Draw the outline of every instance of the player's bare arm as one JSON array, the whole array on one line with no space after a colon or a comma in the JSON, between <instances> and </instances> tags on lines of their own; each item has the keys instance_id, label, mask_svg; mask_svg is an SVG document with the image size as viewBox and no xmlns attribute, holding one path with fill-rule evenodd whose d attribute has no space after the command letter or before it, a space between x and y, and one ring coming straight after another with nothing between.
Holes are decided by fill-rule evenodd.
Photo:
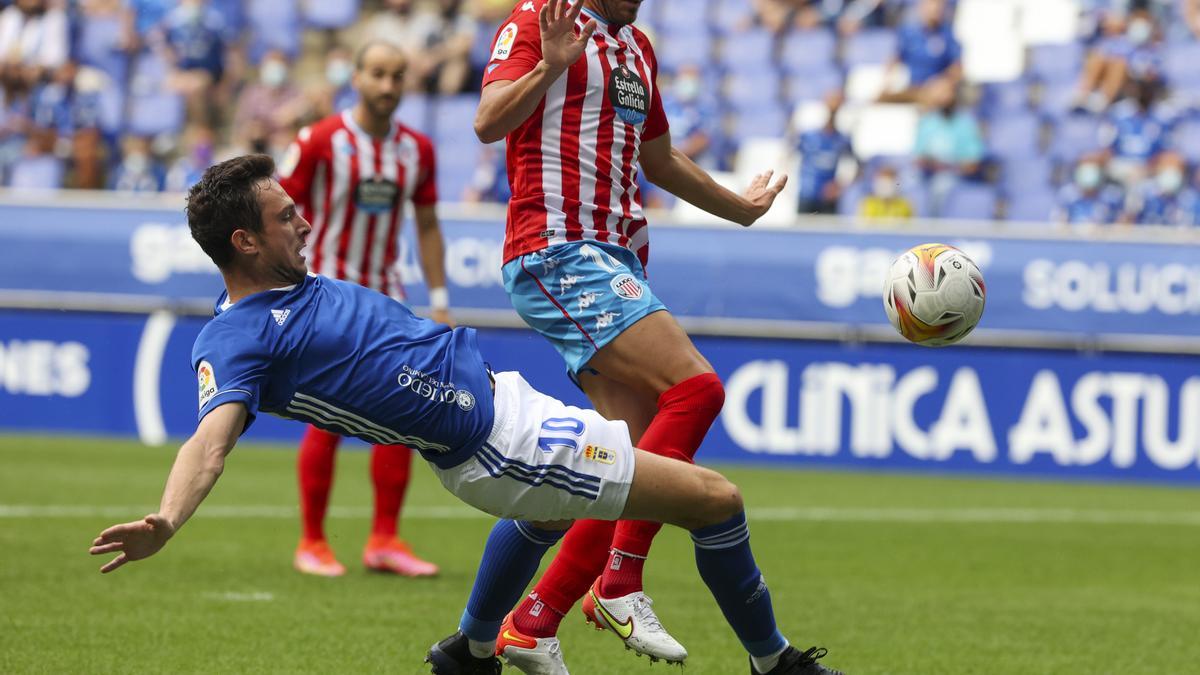
<instances>
[{"instance_id":1,"label":"player's bare arm","mask_svg":"<svg viewBox=\"0 0 1200 675\"><path fill-rule=\"evenodd\" d=\"M416 205L414 217L416 224L421 266L427 288L431 290L431 318L440 323L454 326L448 307L438 305L432 295L432 289L446 289L445 258L445 247L435 205Z\"/></svg>"},{"instance_id":2,"label":"player's bare arm","mask_svg":"<svg viewBox=\"0 0 1200 675\"><path fill-rule=\"evenodd\" d=\"M91 555L102 555L116 552L117 556L101 567L101 573L111 572L128 562L144 559L158 552L191 516L213 487L223 471L225 456L231 451L246 423L246 408L240 403L228 403L212 410L199 424L195 433L181 447L168 477L158 512L146 516L142 519L109 527L94 540L90 549Z\"/></svg>"},{"instance_id":3,"label":"player's bare arm","mask_svg":"<svg viewBox=\"0 0 1200 675\"><path fill-rule=\"evenodd\" d=\"M490 83L483 89L474 124L475 133L482 143L491 143L502 139L531 116L549 88L567 69L581 57L588 42L597 25L596 20L589 20L580 32L576 32L576 21L583 8L583 1L579 0L573 5L568 5L567 0L551 0L539 11L539 23L542 53L542 58L535 68L515 81L502 80Z\"/></svg>"},{"instance_id":4,"label":"player's bare arm","mask_svg":"<svg viewBox=\"0 0 1200 675\"><path fill-rule=\"evenodd\" d=\"M775 199L787 183L787 175L783 174L772 183L773 170L755 176L747 190L739 195L721 186L684 154L672 147L669 132L641 144L640 166L650 182L691 204L718 217L746 226L750 225L769 210Z\"/></svg>"}]
</instances>

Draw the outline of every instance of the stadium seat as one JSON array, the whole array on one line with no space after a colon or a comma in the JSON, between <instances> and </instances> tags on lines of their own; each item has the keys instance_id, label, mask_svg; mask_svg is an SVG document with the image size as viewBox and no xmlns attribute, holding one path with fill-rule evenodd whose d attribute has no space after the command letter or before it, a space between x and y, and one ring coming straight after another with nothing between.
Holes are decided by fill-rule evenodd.
<instances>
[{"instance_id":1,"label":"stadium seat","mask_svg":"<svg viewBox=\"0 0 1200 675\"><path fill-rule=\"evenodd\" d=\"M427 96L415 94L405 94L393 117L408 126L427 134L431 132L430 115L431 103Z\"/></svg>"},{"instance_id":2,"label":"stadium seat","mask_svg":"<svg viewBox=\"0 0 1200 675\"><path fill-rule=\"evenodd\" d=\"M953 13L953 29L955 37L965 46L979 39L985 39L1001 32L1006 36L1015 32L1017 19L1017 6L1014 0L959 0L956 8Z\"/></svg>"},{"instance_id":3,"label":"stadium seat","mask_svg":"<svg viewBox=\"0 0 1200 675\"><path fill-rule=\"evenodd\" d=\"M1051 86L1068 87L1079 79L1082 68L1084 52L1083 47L1077 43L1037 46L1030 49L1028 71L1030 76Z\"/></svg>"},{"instance_id":4,"label":"stadium seat","mask_svg":"<svg viewBox=\"0 0 1200 675\"><path fill-rule=\"evenodd\" d=\"M355 0L339 0L335 2L330 2L326 0L308 0L303 6L303 16L305 24L309 27L321 29L338 29L347 27L354 23L357 19L359 11L359 2Z\"/></svg>"},{"instance_id":5,"label":"stadium seat","mask_svg":"<svg viewBox=\"0 0 1200 675\"><path fill-rule=\"evenodd\" d=\"M1007 220L1022 222L1049 222L1058 204L1055 192L1048 186L1041 189L1032 189L1016 194L1008 194L1007 205Z\"/></svg>"},{"instance_id":6,"label":"stadium seat","mask_svg":"<svg viewBox=\"0 0 1200 675\"><path fill-rule=\"evenodd\" d=\"M65 173L65 166L63 161L52 155L44 155L33 157L21 157L12 165L9 181L9 187L16 189L54 189L62 186Z\"/></svg>"},{"instance_id":7,"label":"stadium seat","mask_svg":"<svg viewBox=\"0 0 1200 675\"><path fill-rule=\"evenodd\" d=\"M1081 16L1079 0L1018 0L1018 14L1017 31L1021 41L1027 45L1060 44L1073 42L1079 34Z\"/></svg>"},{"instance_id":8,"label":"stadium seat","mask_svg":"<svg viewBox=\"0 0 1200 675\"><path fill-rule=\"evenodd\" d=\"M758 29L738 33L734 38L727 39L721 52L721 63L724 68L733 73L738 74L759 72L773 68L774 37L767 31Z\"/></svg>"},{"instance_id":9,"label":"stadium seat","mask_svg":"<svg viewBox=\"0 0 1200 675\"><path fill-rule=\"evenodd\" d=\"M1013 159L1005 162L1002 171L1002 185L1005 193L1012 199L1028 192L1044 190L1053 185L1054 163L1050 158L1040 157Z\"/></svg>"},{"instance_id":10,"label":"stadium seat","mask_svg":"<svg viewBox=\"0 0 1200 675\"><path fill-rule=\"evenodd\" d=\"M950 219L973 220L989 220L994 218L996 213L997 197L996 190L990 185L966 182L961 182L952 189L946 197L941 210L941 217Z\"/></svg>"},{"instance_id":11,"label":"stadium seat","mask_svg":"<svg viewBox=\"0 0 1200 675\"><path fill-rule=\"evenodd\" d=\"M474 93L455 96L440 97L433 100L432 117L434 124L433 132L434 138L440 142L448 139L452 142L461 139L468 139L472 144L476 144L477 140L472 132L476 110L478 105L479 98ZM472 151L471 156L475 157L478 151Z\"/></svg>"},{"instance_id":12,"label":"stadium seat","mask_svg":"<svg viewBox=\"0 0 1200 675\"><path fill-rule=\"evenodd\" d=\"M869 103L876 101L887 90L903 89L909 83L909 74L907 68L900 64L891 69L882 64L863 64L852 67L848 72L846 79L845 93L847 100L856 102Z\"/></svg>"},{"instance_id":13,"label":"stadium seat","mask_svg":"<svg viewBox=\"0 0 1200 675\"><path fill-rule=\"evenodd\" d=\"M714 51L713 39L707 31L676 32L672 30L661 35L657 42L658 46L656 53L661 69L669 72L673 72L682 66L690 64L705 64L711 62Z\"/></svg>"},{"instance_id":14,"label":"stadium seat","mask_svg":"<svg viewBox=\"0 0 1200 675\"><path fill-rule=\"evenodd\" d=\"M712 26L718 31L724 33L730 33L751 22L753 18L753 10L750 2L743 0L716 0L712 10ZM686 3L690 11L695 12L694 4L700 4L691 0L676 0Z\"/></svg>"},{"instance_id":15,"label":"stadium seat","mask_svg":"<svg viewBox=\"0 0 1200 675\"><path fill-rule=\"evenodd\" d=\"M1021 77L1025 67L1025 50L1013 32L997 32L989 35L978 37L963 45L962 64L965 78L971 82L979 83L1015 81Z\"/></svg>"},{"instance_id":16,"label":"stadium seat","mask_svg":"<svg viewBox=\"0 0 1200 675\"><path fill-rule=\"evenodd\" d=\"M723 86L724 100L730 108L737 110L756 108L781 100L782 83L778 74L772 68L762 71L748 72L732 75L726 78Z\"/></svg>"},{"instance_id":17,"label":"stadium seat","mask_svg":"<svg viewBox=\"0 0 1200 675\"><path fill-rule=\"evenodd\" d=\"M860 111L854 124L851 139L855 154L862 158L911 154L915 141L918 113L916 106L891 104L869 105Z\"/></svg>"},{"instance_id":18,"label":"stadium seat","mask_svg":"<svg viewBox=\"0 0 1200 675\"><path fill-rule=\"evenodd\" d=\"M700 0L658 0L657 17L663 29L677 34L682 33L709 33L709 27L705 3Z\"/></svg>"},{"instance_id":19,"label":"stadium seat","mask_svg":"<svg viewBox=\"0 0 1200 675\"><path fill-rule=\"evenodd\" d=\"M757 106L743 109L731 115L732 121L730 132L732 140L739 144L747 138L770 136L781 136L786 132L788 116L782 107L765 102Z\"/></svg>"},{"instance_id":20,"label":"stadium seat","mask_svg":"<svg viewBox=\"0 0 1200 675\"><path fill-rule=\"evenodd\" d=\"M1009 82L997 82L986 85L983 90L979 113L983 116L989 118L995 116L1028 111L1030 99L1028 82L1021 80Z\"/></svg>"},{"instance_id":21,"label":"stadium seat","mask_svg":"<svg viewBox=\"0 0 1200 675\"><path fill-rule=\"evenodd\" d=\"M840 71L835 68L825 70L798 74L789 77L785 83L785 97L788 103L796 105L802 102L823 99L830 91L841 90L844 84L844 79Z\"/></svg>"},{"instance_id":22,"label":"stadium seat","mask_svg":"<svg viewBox=\"0 0 1200 675\"><path fill-rule=\"evenodd\" d=\"M1073 113L1076 96L1076 91L1074 87L1061 85L1055 86L1044 86L1040 88L1040 94L1038 104L1039 112L1052 120L1058 120Z\"/></svg>"},{"instance_id":23,"label":"stadium seat","mask_svg":"<svg viewBox=\"0 0 1200 675\"><path fill-rule=\"evenodd\" d=\"M1082 114L1074 114L1063 117L1056 123L1050 136L1049 154L1058 161L1073 161L1085 153L1099 149L1101 142L1100 135L1101 121L1092 115Z\"/></svg>"},{"instance_id":24,"label":"stadium seat","mask_svg":"<svg viewBox=\"0 0 1200 675\"><path fill-rule=\"evenodd\" d=\"M300 49L301 27L300 14L296 0L246 0L245 11L250 36L249 43L249 58L252 63L259 63L266 52L273 49L278 49L294 60L299 54Z\"/></svg>"},{"instance_id":25,"label":"stadium seat","mask_svg":"<svg viewBox=\"0 0 1200 675\"><path fill-rule=\"evenodd\" d=\"M136 135L154 136L163 133L172 133L181 131L184 125L185 109L183 98L167 89L165 83L169 65L154 53L149 51L141 53L135 62L130 82L126 130Z\"/></svg>"},{"instance_id":26,"label":"stadium seat","mask_svg":"<svg viewBox=\"0 0 1200 675\"><path fill-rule=\"evenodd\" d=\"M120 16L113 16L91 16L85 21L79 22L74 52L79 63L96 67L108 74L114 81L124 82L128 73L129 58L118 46L122 28Z\"/></svg>"},{"instance_id":27,"label":"stadium seat","mask_svg":"<svg viewBox=\"0 0 1200 675\"><path fill-rule=\"evenodd\" d=\"M832 33L826 29L789 32L783 39L780 55L780 64L787 73L796 73L827 72L835 66L836 42Z\"/></svg>"},{"instance_id":28,"label":"stadium seat","mask_svg":"<svg viewBox=\"0 0 1200 675\"><path fill-rule=\"evenodd\" d=\"M1008 115L996 118L990 123L987 134L988 146L997 156L1007 159L1032 157L1039 154L1041 142L1041 119L1032 113Z\"/></svg>"},{"instance_id":29,"label":"stadium seat","mask_svg":"<svg viewBox=\"0 0 1200 675\"><path fill-rule=\"evenodd\" d=\"M863 65L875 65L887 63L897 54L897 38L894 31L886 29L872 29L862 31L846 39L843 46L843 65L848 68Z\"/></svg>"},{"instance_id":30,"label":"stadium seat","mask_svg":"<svg viewBox=\"0 0 1200 675\"><path fill-rule=\"evenodd\" d=\"M1200 67L1196 67L1200 62L1200 41L1190 41L1182 43L1173 44L1170 49L1164 50L1164 58L1163 67L1166 78L1173 86L1182 83L1200 83Z\"/></svg>"}]
</instances>

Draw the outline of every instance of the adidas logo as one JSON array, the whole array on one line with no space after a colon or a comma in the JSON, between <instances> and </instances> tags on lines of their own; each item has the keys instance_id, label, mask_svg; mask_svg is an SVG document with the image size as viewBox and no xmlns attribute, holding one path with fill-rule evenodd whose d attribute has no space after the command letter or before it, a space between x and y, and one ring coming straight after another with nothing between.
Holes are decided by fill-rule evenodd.
<instances>
[{"instance_id":1,"label":"adidas logo","mask_svg":"<svg viewBox=\"0 0 1200 675\"><path fill-rule=\"evenodd\" d=\"M270 311L273 318L277 325L282 326L290 314L290 309L271 309Z\"/></svg>"}]
</instances>

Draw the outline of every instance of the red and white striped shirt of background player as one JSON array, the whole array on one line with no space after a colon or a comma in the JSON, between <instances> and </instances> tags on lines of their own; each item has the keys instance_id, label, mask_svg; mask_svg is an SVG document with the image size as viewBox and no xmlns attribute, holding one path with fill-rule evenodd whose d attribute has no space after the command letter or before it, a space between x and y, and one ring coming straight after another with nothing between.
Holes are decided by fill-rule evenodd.
<instances>
[{"instance_id":1,"label":"red and white striped shirt of background player","mask_svg":"<svg viewBox=\"0 0 1200 675\"><path fill-rule=\"evenodd\" d=\"M395 269L405 202L411 201L415 206L430 205L437 201L434 146L427 137L395 121L386 138L373 138L356 124L349 109L302 129L279 168L279 181L313 228L308 238L308 261L311 272L358 283L402 300L405 294Z\"/></svg>"},{"instance_id":2,"label":"red and white striped shirt of background player","mask_svg":"<svg viewBox=\"0 0 1200 675\"><path fill-rule=\"evenodd\" d=\"M645 265L650 244L636 176L640 145L669 131L657 86L657 62L647 36L634 26L615 27L597 18L598 26L581 57L551 86L533 115L508 135L506 163L511 190L504 254L504 261L559 243L586 240L612 243L633 250ZM542 58L538 12L547 0L532 0L518 4L493 41L491 59L485 69L483 86L502 80L515 81L533 69ZM646 91L644 123L625 123L614 106L613 73L635 73ZM577 21L580 29L590 17L585 9Z\"/></svg>"}]
</instances>

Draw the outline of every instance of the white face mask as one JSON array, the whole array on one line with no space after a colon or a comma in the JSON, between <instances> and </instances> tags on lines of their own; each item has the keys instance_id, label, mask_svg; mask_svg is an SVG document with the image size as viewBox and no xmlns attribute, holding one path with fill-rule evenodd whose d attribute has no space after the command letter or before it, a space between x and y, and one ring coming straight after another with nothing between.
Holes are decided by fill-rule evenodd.
<instances>
[{"instance_id":1,"label":"white face mask","mask_svg":"<svg viewBox=\"0 0 1200 675\"><path fill-rule=\"evenodd\" d=\"M1102 178L1102 173L1100 168L1097 164L1091 163L1086 163L1078 166L1075 172L1075 178L1076 182L1082 189L1089 190L1096 188L1100 185Z\"/></svg>"},{"instance_id":2,"label":"white face mask","mask_svg":"<svg viewBox=\"0 0 1200 675\"><path fill-rule=\"evenodd\" d=\"M124 164L127 171L131 173L138 174L145 172L149 165L149 159L145 154L138 152L127 154L124 160Z\"/></svg>"},{"instance_id":3,"label":"white face mask","mask_svg":"<svg viewBox=\"0 0 1200 675\"><path fill-rule=\"evenodd\" d=\"M185 23L197 23L203 17L203 11L201 6L197 5L182 5L178 10Z\"/></svg>"},{"instance_id":4,"label":"white face mask","mask_svg":"<svg viewBox=\"0 0 1200 675\"><path fill-rule=\"evenodd\" d=\"M875 177L873 184L874 192L876 196L886 199L890 199L896 196L897 192L897 186L894 178L885 176Z\"/></svg>"},{"instance_id":5,"label":"white face mask","mask_svg":"<svg viewBox=\"0 0 1200 675\"><path fill-rule=\"evenodd\" d=\"M690 101L694 100L699 96L701 89L701 83L699 77L682 77L676 80L674 88L676 96L681 100L686 101Z\"/></svg>"},{"instance_id":6,"label":"white face mask","mask_svg":"<svg viewBox=\"0 0 1200 675\"><path fill-rule=\"evenodd\" d=\"M348 61L339 59L328 63L325 72L327 81L334 86L340 88L344 86L350 81L353 71L353 64Z\"/></svg>"},{"instance_id":7,"label":"white face mask","mask_svg":"<svg viewBox=\"0 0 1200 675\"><path fill-rule=\"evenodd\" d=\"M1183 185L1184 181L1183 173L1179 169L1173 168L1169 168L1161 171L1156 175L1156 182L1160 191L1164 193L1171 194L1178 192Z\"/></svg>"},{"instance_id":8,"label":"white face mask","mask_svg":"<svg viewBox=\"0 0 1200 675\"><path fill-rule=\"evenodd\" d=\"M1136 19L1130 23L1127 29L1127 37L1132 43L1140 45L1146 43L1152 35L1153 31L1153 26L1148 20L1142 19Z\"/></svg>"},{"instance_id":9,"label":"white face mask","mask_svg":"<svg viewBox=\"0 0 1200 675\"><path fill-rule=\"evenodd\" d=\"M287 77L287 66L281 62L276 60L272 60L263 64L261 69L260 76L263 83L269 87L278 87L283 84Z\"/></svg>"}]
</instances>

